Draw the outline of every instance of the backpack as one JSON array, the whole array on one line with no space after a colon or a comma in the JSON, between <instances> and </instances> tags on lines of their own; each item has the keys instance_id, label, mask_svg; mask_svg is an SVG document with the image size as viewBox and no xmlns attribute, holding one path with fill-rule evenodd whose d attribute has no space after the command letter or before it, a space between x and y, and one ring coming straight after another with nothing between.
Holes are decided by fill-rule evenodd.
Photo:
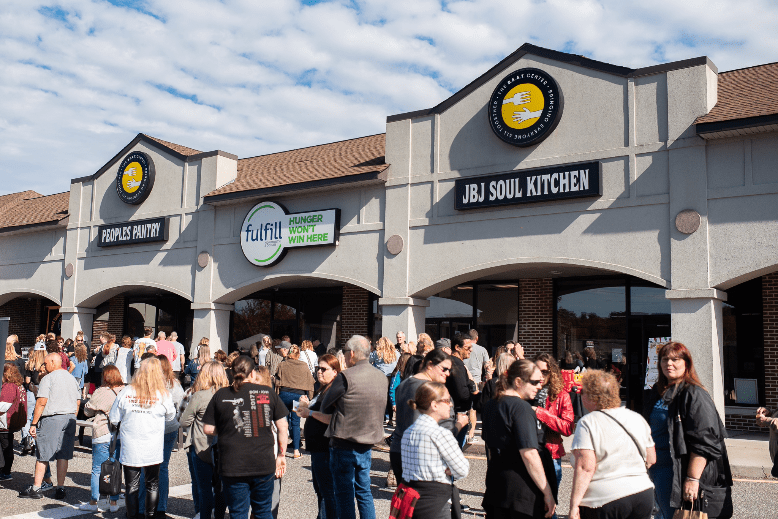
<instances>
[{"instance_id":1,"label":"backpack","mask_svg":"<svg viewBox=\"0 0 778 519\"><path fill-rule=\"evenodd\" d=\"M27 417L26 402L23 401L22 396L23 393L17 388L17 394L15 400L16 405L11 407L7 413L7 424L8 432L13 433L20 431L26 425Z\"/></svg>"}]
</instances>

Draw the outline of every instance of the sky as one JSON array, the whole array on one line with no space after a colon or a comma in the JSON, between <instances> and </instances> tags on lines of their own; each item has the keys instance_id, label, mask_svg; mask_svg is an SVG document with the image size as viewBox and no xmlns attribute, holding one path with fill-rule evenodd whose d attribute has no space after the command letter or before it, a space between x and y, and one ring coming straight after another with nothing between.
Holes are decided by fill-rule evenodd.
<instances>
[{"instance_id":1,"label":"sky","mask_svg":"<svg viewBox=\"0 0 778 519\"><path fill-rule=\"evenodd\" d=\"M0 195L31 189L46 195L69 190L70 179L94 174L140 132L203 151L221 149L242 158L385 132L386 116L432 107L465 86L525 42L618 65L635 68L706 55L723 71L778 61L778 3L773 0L705 1L476 0L460 1L402 0L303 0L145 0L64 0L57 2L3 0L0 9L0 183Z\"/></svg>"}]
</instances>

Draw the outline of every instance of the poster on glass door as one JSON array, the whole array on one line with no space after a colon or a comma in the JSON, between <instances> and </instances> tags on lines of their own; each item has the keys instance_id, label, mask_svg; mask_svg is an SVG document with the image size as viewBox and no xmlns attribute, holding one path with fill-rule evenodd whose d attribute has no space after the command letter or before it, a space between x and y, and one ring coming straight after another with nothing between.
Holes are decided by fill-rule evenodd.
<instances>
[{"instance_id":1,"label":"poster on glass door","mask_svg":"<svg viewBox=\"0 0 778 519\"><path fill-rule=\"evenodd\" d=\"M646 367L646 373L644 389L651 389L658 380L659 371L658 348L665 343L670 342L671 338L669 337L663 337L659 338L648 338L648 351Z\"/></svg>"}]
</instances>

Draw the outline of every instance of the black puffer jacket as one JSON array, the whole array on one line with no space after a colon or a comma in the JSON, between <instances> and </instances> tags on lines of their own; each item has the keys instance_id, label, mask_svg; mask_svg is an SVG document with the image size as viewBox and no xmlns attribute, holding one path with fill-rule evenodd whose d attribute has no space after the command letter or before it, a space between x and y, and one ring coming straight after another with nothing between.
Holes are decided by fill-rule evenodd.
<instances>
[{"instance_id":1,"label":"black puffer jacket","mask_svg":"<svg viewBox=\"0 0 778 519\"><path fill-rule=\"evenodd\" d=\"M667 389L663 397L668 406L668 427L670 439L670 450L673 461L673 483L671 499L671 506L676 509L681 507L683 484L687 471L690 453L694 453L705 458L707 463L700 478L700 490L703 495L702 510L708 514L709 518L730 518L733 514L731 491L733 483L725 442L726 433L712 399L704 388L683 383ZM644 404L644 416L647 420L660 395L653 389Z\"/></svg>"}]
</instances>

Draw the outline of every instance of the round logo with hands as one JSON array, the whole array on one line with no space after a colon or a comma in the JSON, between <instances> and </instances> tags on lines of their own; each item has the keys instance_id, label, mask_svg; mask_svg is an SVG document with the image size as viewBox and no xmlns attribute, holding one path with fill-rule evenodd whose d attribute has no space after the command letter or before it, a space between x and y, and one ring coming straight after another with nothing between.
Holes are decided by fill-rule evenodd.
<instances>
[{"instance_id":1,"label":"round logo with hands","mask_svg":"<svg viewBox=\"0 0 778 519\"><path fill-rule=\"evenodd\" d=\"M117 194L122 201L128 204L136 205L142 203L148 196L154 184L155 171L153 162L149 156L142 152L134 152L126 156L122 162L117 173L116 184Z\"/></svg>"},{"instance_id":2,"label":"round logo with hands","mask_svg":"<svg viewBox=\"0 0 778 519\"><path fill-rule=\"evenodd\" d=\"M509 144L522 147L534 145L546 138L557 125L561 117L563 100L560 89L554 79L544 71L533 68L515 70L500 81L493 92L488 105L488 115L490 124L496 135Z\"/></svg>"}]
</instances>

